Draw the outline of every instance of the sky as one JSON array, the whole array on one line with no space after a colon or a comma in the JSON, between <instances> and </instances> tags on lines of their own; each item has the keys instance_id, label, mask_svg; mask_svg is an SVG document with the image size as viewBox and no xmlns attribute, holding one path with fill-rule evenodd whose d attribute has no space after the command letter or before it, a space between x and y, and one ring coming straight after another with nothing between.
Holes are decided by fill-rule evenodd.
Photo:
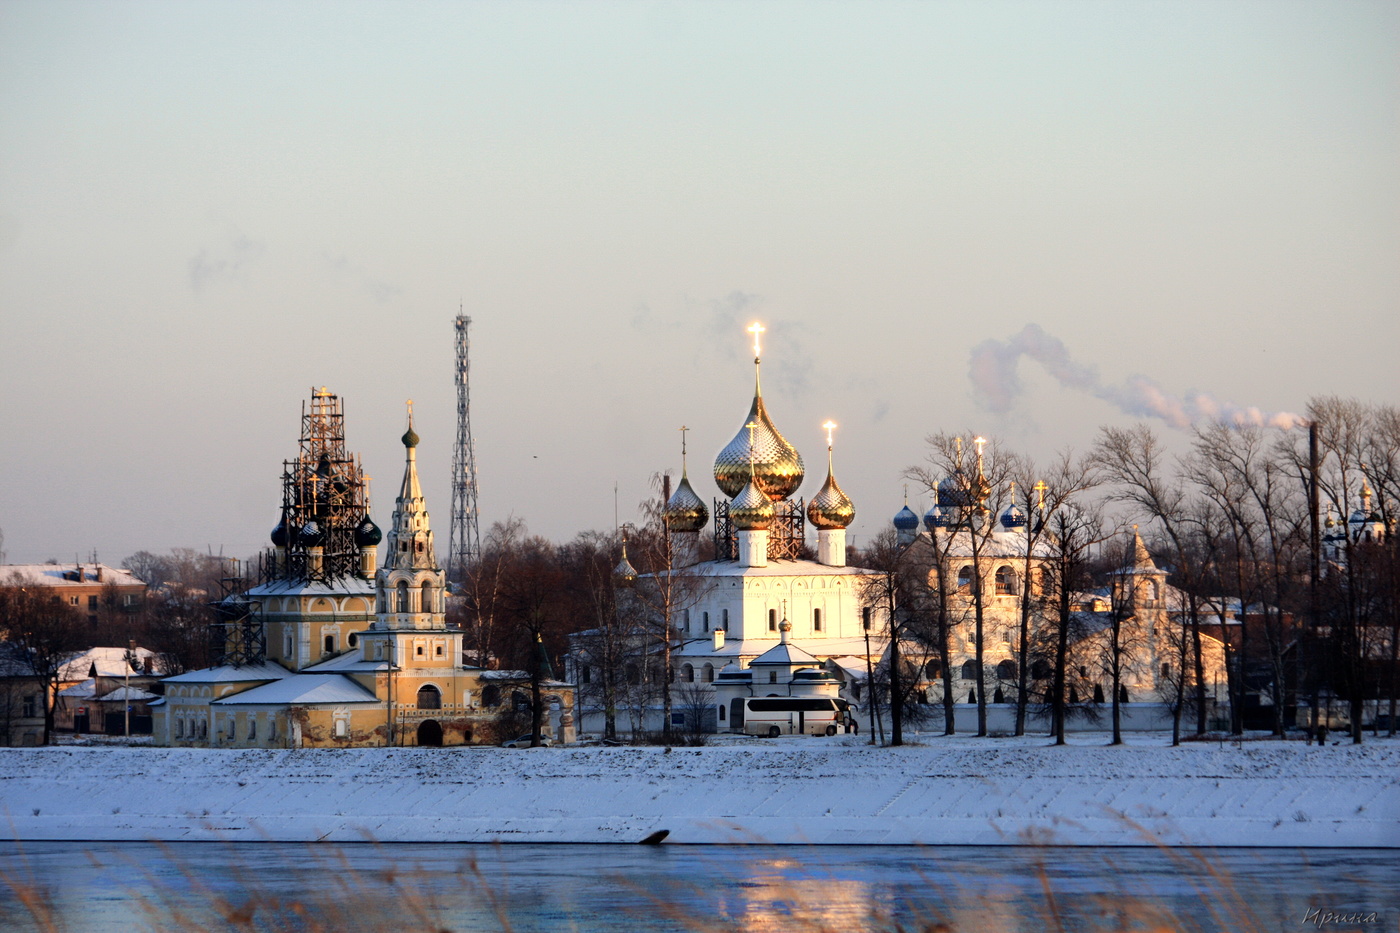
<instances>
[{"instance_id":1,"label":"sky","mask_svg":"<svg viewBox=\"0 0 1400 933\"><path fill-rule=\"evenodd\" d=\"M453 317L472 316L471 407L482 528L513 515L554 541L637 517L654 473L680 470L680 426L689 426L690 476L702 498L715 498L711 459L741 428L752 394L751 321L764 322L763 393L774 422L805 456L808 499L825 478L823 421L835 420L835 475L856 505L855 543L880 531L901 505L904 470L923 461L931 432L980 432L1039 459L1091 445L1100 426L1148 421L1180 448L1192 417L1257 408L1266 419L1327 393L1394 405L1400 386L1400 6L1389 2L857 3L57 3L8 0L0 8L0 523L9 562L101 558L187 546L245 558L264 546L278 515L281 461L296 454L301 404L322 384L345 399L347 440L374 479L374 517L387 525L402 468L405 400L413 398L424 492L445 557L456 417Z\"/></svg>"}]
</instances>

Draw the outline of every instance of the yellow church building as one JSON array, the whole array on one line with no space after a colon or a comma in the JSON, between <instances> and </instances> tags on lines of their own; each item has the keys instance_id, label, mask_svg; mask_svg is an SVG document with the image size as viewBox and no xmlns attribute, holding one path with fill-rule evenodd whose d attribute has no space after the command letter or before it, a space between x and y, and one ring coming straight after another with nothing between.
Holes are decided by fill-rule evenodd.
<instances>
[{"instance_id":1,"label":"yellow church building","mask_svg":"<svg viewBox=\"0 0 1400 933\"><path fill-rule=\"evenodd\" d=\"M446 624L446 577L436 558L430 522L416 467L418 438L411 421L402 439L407 460L381 567L377 563L382 534L369 516L367 484L357 458L345 454L341 401L324 388L314 393L309 412L303 409L301 451L284 468L282 518L272 534L273 551L260 584L220 603L215 638L222 649L219 665L164 679L165 698L153 708L156 743L176 746L297 748L500 744L528 728L529 679L525 672L486 670L463 663L462 632ZM575 741L575 688L558 680L544 683L546 736L557 744Z\"/></svg>"}]
</instances>

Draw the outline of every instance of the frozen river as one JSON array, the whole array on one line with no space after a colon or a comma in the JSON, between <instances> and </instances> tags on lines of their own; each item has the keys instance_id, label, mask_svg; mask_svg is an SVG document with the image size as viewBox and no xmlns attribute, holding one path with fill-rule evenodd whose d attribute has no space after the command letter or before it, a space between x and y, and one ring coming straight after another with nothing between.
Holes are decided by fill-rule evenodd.
<instances>
[{"instance_id":1,"label":"frozen river","mask_svg":"<svg viewBox=\"0 0 1400 933\"><path fill-rule=\"evenodd\" d=\"M362 930L541 931L819 930L840 931L927 929L941 921L955 931L1238 930L1395 930L1400 923L1400 861L1392 849L1222 849L1201 851L1131 848L890 847L550 845L199 843L40 843L0 844L5 876L0 887L0 930L132 932L136 930Z\"/></svg>"}]
</instances>

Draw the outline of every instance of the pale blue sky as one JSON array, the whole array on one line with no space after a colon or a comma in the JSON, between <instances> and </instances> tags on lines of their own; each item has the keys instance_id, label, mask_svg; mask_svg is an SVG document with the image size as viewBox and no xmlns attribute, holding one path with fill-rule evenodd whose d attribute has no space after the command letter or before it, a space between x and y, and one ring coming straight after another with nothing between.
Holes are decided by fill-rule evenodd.
<instances>
[{"instance_id":1,"label":"pale blue sky","mask_svg":"<svg viewBox=\"0 0 1400 933\"><path fill-rule=\"evenodd\" d=\"M346 398L349 443L375 476L375 518L387 523L401 466L402 401L416 399L424 483L445 552L454 410L452 322L460 301L474 320L473 401L484 525L512 512L554 539L612 524L614 481L629 520L652 472L679 466L678 425L689 424L697 491L715 496L708 463L741 426L752 384L743 326L757 316L769 327L764 390L776 423L808 459L807 497L822 481L822 420L837 420L837 475L857 505L856 539L877 531L900 506L900 471L920 459L927 433L974 429L1040 456L1133 418L1021 361L1027 392L1004 414L979 407L967 371L972 348L1037 323L1110 385L1142 373L1176 396L1192 390L1270 411L1296 410L1320 392L1395 403L1400 323L1400 7L1392 3L887 3L524 4L10 3L0 4L0 519L11 562L207 545L241 557L261 547L277 517L279 462L295 452L300 402L322 383Z\"/></svg>"}]
</instances>

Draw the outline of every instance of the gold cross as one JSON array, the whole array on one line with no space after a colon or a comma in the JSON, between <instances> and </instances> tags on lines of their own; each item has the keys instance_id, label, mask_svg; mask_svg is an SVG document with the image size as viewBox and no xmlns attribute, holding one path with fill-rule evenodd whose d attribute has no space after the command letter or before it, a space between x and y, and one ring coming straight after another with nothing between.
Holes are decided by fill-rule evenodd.
<instances>
[{"instance_id":1,"label":"gold cross","mask_svg":"<svg viewBox=\"0 0 1400 933\"><path fill-rule=\"evenodd\" d=\"M832 433L837 424L829 420L821 426L827 431L828 439L828 448L832 448L833 438Z\"/></svg>"},{"instance_id":2,"label":"gold cross","mask_svg":"<svg viewBox=\"0 0 1400 933\"><path fill-rule=\"evenodd\" d=\"M756 357L760 356L760 335L766 330L759 322L755 322L746 330L754 335L754 351Z\"/></svg>"},{"instance_id":3,"label":"gold cross","mask_svg":"<svg viewBox=\"0 0 1400 933\"><path fill-rule=\"evenodd\" d=\"M1043 480L1038 480L1034 487L1038 495L1037 509L1044 511L1045 496L1048 486Z\"/></svg>"}]
</instances>

